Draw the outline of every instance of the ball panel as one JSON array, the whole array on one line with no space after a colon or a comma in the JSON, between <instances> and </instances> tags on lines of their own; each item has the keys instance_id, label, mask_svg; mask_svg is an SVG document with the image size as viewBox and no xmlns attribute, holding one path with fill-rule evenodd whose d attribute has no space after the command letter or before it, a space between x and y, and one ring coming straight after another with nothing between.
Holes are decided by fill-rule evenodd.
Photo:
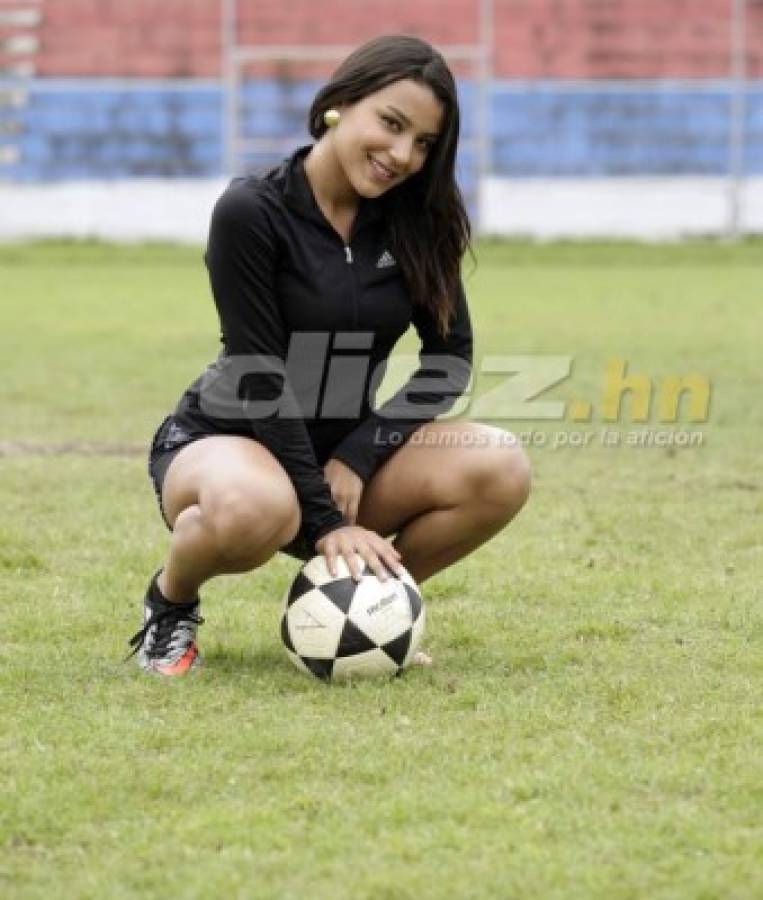
<instances>
[{"instance_id":1,"label":"ball panel","mask_svg":"<svg viewBox=\"0 0 763 900\"><path fill-rule=\"evenodd\" d=\"M287 648L287 655L296 668L300 670L303 674L312 675L311 671L305 665L302 660L298 655Z\"/></svg>"},{"instance_id":2,"label":"ball panel","mask_svg":"<svg viewBox=\"0 0 763 900\"><path fill-rule=\"evenodd\" d=\"M320 586L321 592L327 597L345 614L347 614L352 603L358 584L352 577L347 578L338 578L337 580L325 583Z\"/></svg>"},{"instance_id":3,"label":"ball panel","mask_svg":"<svg viewBox=\"0 0 763 900\"><path fill-rule=\"evenodd\" d=\"M301 657L301 661L308 671L321 680L327 681L332 678L334 663L334 659L326 659L305 657Z\"/></svg>"},{"instance_id":4,"label":"ball panel","mask_svg":"<svg viewBox=\"0 0 763 900\"><path fill-rule=\"evenodd\" d=\"M296 652L290 637L287 616L285 611L281 618L281 624L280 628L282 640L287 650L292 654Z\"/></svg>"},{"instance_id":5,"label":"ball panel","mask_svg":"<svg viewBox=\"0 0 763 900\"><path fill-rule=\"evenodd\" d=\"M361 678L377 676L386 674L393 675L397 673L399 666L382 650L378 648L359 655L335 659L332 674L332 680L345 680L357 677Z\"/></svg>"},{"instance_id":6,"label":"ball panel","mask_svg":"<svg viewBox=\"0 0 763 900\"><path fill-rule=\"evenodd\" d=\"M412 628L394 640L382 646L382 650L389 655L399 667L403 665L408 653L412 638Z\"/></svg>"},{"instance_id":7,"label":"ball panel","mask_svg":"<svg viewBox=\"0 0 763 900\"><path fill-rule=\"evenodd\" d=\"M308 592L313 588L313 583L300 571L297 575L285 597L285 606L288 607L298 598Z\"/></svg>"},{"instance_id":8,"label":"ball panel","mask_svg":"<svg viewBox=\"0 0 763 900\"><path fill-rule=\"evenodd\" d=\"M331 580L331 577L326 566L325 559L321 554L313 557L304 564L300 570L300 574L316 586Z\"/></svg>"},{"instance_id":9,"label":"ball panel","mask_svg":"<svg viewBox=\"0 0 763 900\"><path fill-rule=\"evenodd\" d=\"M403 582L410 603L411 615L412 621L416 621L422 610L423 605L421 597L415 585L413 587L407 583Z\"/></svg>"},{"instance_id":10,"label":"ball panel","mask_svg":"<svg viewBox=\"0 0 763 900\"><path fill-rule=\"evenodd\" d=\"M317 587L296 599L286 611L287 628L293 650L302 657L334 658L346 617Z\"/></svg>"},{"instance_id":11,"label":"ball panel","mask_svg":"<svg viewBox=\"0 0 763 900\"><path fill-rule=\"evenodd\" d=\"M376 644L372 641L361 631L356 627L350 619L346 620L339 642L336 655L339 658L356 655L376 648Z\"/></svg>"},{"instance_id":12,"label":"ball panel","mask_svg":"<svg viewBox=\"0 0 763 900\"><path fill-rule=\"evenodd\" d=\"M406 589L397 579L390 579L386 582L381 582L374 576L363 578L358 585L347 617L377 645L381 646L397 638L412 626L411 610Z\"/></svg>"},{"instance_id":13,"label":"ball panel","mask_svg":"<svg viewBox=\"0 0 763 900\"><path fill-rule=\"evenodd\" d=\"M301 572L314 586L322 586L335 580L335 578L352 578L352 574L343 556L338 556L336 560L337 576L332 576L328 570L325 558L322 554L312 558L302 567ZM366 563L359 554L355 554L357 562L362 568Z\"/></svg>"}]
</instances>

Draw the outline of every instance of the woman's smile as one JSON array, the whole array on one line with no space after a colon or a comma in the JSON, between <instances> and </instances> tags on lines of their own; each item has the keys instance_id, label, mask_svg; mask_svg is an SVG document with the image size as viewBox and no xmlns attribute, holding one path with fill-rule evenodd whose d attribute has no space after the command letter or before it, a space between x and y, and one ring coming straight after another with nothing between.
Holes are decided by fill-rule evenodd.
<instances>
[{"instance_id":1,"label":"woman's smile","mask_svg":"<svg viewBox=\"0 0 763 900\"><path fill-rule=\"evenodd\" d=\"M396 174L390 170L368 153L368 158L370 165L370 169L375 179L387 184L396 177Z\"/></svg>"}]
</instances>

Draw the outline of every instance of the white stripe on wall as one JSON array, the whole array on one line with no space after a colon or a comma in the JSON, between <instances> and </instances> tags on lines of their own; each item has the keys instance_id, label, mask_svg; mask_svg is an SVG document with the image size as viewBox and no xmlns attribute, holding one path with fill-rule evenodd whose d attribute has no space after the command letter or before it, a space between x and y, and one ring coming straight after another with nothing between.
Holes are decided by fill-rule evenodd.
<instances>
[{"instance_id":1,"label":"white stripe on wall","mask_svg":"<svg viewBox=\"0 0 763 900\"><path fill-rule=\"evenodd\" d=\"M657 240L724 234L727 222L727 180L720 178L504 179L490 177L480 186L484 212L484 233L540 239L567 238L629 238ZM204 243L214 202L228 183L227 178L210 179L83 181L40 184L0 184L0 241L45 237L94 238L118 241L165 240L189 243ZM763 234L763 177L746 179L741 196L743 231Z\"/></svg>"},{"instance_id":2,"label":"white stripe on wall","mask_svg":"<svg viewBox=\"0 0 763 900\"><path fill-rule=\"evenodd\" d=\"M541 178L517 179L489 177L482 183L480 195L483 213L483 233L502 235L527 236L539 239L576 237L629 238L660 240L725 234L728 218L728 179L717 177ZM751 177L744 181L741 192L742 232L763 234L763 177Z\"/></svg>"}]
</instances>

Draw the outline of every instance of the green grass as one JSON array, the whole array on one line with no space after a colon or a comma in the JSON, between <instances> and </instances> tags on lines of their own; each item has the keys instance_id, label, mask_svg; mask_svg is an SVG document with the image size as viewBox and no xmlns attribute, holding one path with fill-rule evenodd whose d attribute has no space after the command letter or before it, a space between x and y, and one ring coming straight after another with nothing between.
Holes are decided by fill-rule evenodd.
<instances>
[{"instance_id":1,"label":"green grass","mask_svg":"<svg viewBox=\"0 0 763 900\"><path fill-rule=\"evenodd\" d=\"M25 453L0 457L0 590L4 617L0 647L0 896L18 898L301 897L328 898L763 898L763 707L763 568L760 347L763 343L763 247L759 242L665 246L490 244L478 245L479 269L467 282L479 355L571 355L574 374L542 399L589 399L595 406L592 422L497 422L515 431L599 430L598 403L606 361L617 356L654 380L695 371L711 379L713 394L707 423L632 423L627 404L616 430L700 430L701 447L531 447L535 491L521 516L495 540L423 585L429 615L426 645L437 665L390 682L325 687L292 670L276 636L280 599L299 563L281 555L249 575L221 578L206 585L202 647L209 663L200 677L172 683L156 682L122 661L148 577L161 560L168 542L145 471L144 451L153 430L181 391L217 353L218 334L199 248L45 244L0 248L3 447L93 441L125 446L123 456ZM414 352L417 342L408 334L400 352ZM480 381L476 395L498 382Z\"/></svg>"}]
</instances>

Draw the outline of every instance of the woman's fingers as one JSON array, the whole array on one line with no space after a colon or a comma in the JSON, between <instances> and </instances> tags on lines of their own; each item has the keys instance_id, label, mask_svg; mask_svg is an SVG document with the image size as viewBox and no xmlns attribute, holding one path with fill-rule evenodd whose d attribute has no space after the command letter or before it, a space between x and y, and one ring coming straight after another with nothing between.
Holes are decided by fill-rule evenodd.
<instances>
[{"instance_id":1,"label":"woman's fingers","mask_svg":"<svg viewBox=\"0 0 763 900\"><path fill-rule=\"evenodd\" d=\"M350 530L345 528L337 531L336 536L332 533L325 543L323 551L328 571L332 577L336 577L338 573L337 558L342 555L352 576L356 580L360 580L363 567L362 562L358 560L358 556L355 547L355 542L346 539L342 533Z\"/></svg>"},{"instance_id":2,"label":"woman's fingers","mask_svg":"<svg viewBox=\"0 0 763 900\"><path fill-rule=\"evenodd\" d=\"M401 563L402 558L400 553L388 539L380 538L375 547L376 553L383 565L393 573L397 575L401 575L403 571Z\"/></svg>"},{"instance_id":3,"label":"woman's fingers","mask_svg":"<svg viewBox=\"0 0 763 900\"><path fill-rule=\"evenodd\" d=\"M371 542L357 551L380 581L385 582L389 579L390 572L394 575L403 575L403 568L399 561L400 556L396 549L386 542L383 542L382 546L375 546Z\"/></svg>"},{"instance_id":4,"label":"woman's fingers","mask_svg":"<svg viewBox=\"0 0 763 900\"><path fill-rule=\"evenodd\" d=\"M358 549L348 548L342 553L352 578L357 581L362 580L362 572L364 567L362 563L365 558Z\"/></svg>"},{"instance_id":5,"label":"woman's fingers","mask_svg":"<svg viewBox=\"0 0 763 900\"><path fill-rule=\"evenodd\" d=\"M381 559L373 549L369 549L364 556L364 558L369 566L380 581L385 582L388 580L389 576L388 571Z\"/></svg>"},{"instance_id":6,"label":"woman's fingers","mask_svg":"<svg viewBox=\"0 0 763 900\"><path fill-rule=\"evenodd\" d=\"M324 555L326 562L326 566L328 571L332 577L336 577L337 573L336 557L337 555L332 546L327 543L324 551Z\"/></svg>"},{"instance_id":7,"label":"woman's fingers","mask_svg":"<svg viewBox=\"0 0 763 900\"><path fill-rule=\"evenodd\" d=\"M390 542L375 533L356 526L345 526L328 535L323 542L323 553L329 573L333 578L338 574L337 557L342 556L354 580L360 581L366 564L380 581L388 581L390 571L396 575L402 575L401 554Z\"/></svg>"}]
</instances>

